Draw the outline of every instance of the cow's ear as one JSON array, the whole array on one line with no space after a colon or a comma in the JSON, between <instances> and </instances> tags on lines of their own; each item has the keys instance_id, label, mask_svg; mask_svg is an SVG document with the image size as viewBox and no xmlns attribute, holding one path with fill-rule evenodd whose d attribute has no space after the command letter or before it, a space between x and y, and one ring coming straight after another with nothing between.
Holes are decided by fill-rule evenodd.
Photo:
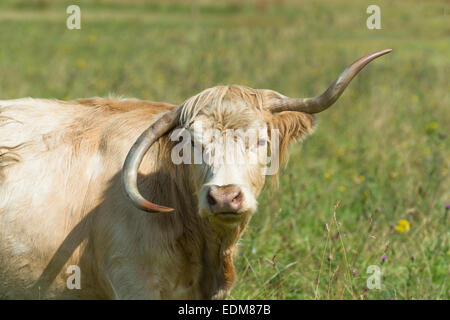
<instances>
[{"instance_id":1,"label":"cow's ear","mask_svg":"<svg viewBox=\"0 0 450 320\"><path fill-rule=\"evenodd\" d=\"M310 114L298 112L285 111L277 114L273 114L269 122L270 129L278 130L279 140L279 153L280 162L282 162L286 157L289 146L296 141L302 140L314 131L315 127L315 117Z\"/></svg>"}]
</instances>

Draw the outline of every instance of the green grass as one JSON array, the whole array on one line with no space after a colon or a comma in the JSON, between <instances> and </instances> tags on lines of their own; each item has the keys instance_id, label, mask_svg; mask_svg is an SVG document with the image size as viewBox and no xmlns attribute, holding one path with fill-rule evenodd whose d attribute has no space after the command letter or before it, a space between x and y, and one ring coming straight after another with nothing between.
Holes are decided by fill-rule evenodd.
<instances>
[{"instance_id":1,"label":"green grass","mask_svg":"<svg viewBox=\"0 0 450 320\"><path fill-rule=\"evenodd\" d=\"M65 28L65 8L74 1L5 1L0 2L0 98L7 99L29 96L65 99L107 95L111 92L126 96L178 103L204 89L219 84L237 83L256 88L270 88L291 96L311 96L320 93L350 63L367 52L393 47L393 53L376 60L357 77L334 107L318 116L318 127L314 135L291 149L290 161L281 176L279 189L267 187L260 199L259 209L242 240L236 263L238 277L230 299L449 299L449 227L445 204L450 202L450 98L449 94L450 54L449 4L444 1L376 1L381 8L382 30L368 30L365 26L367 6L373 1L350 0L342 1L227 1L216 4L211 0L189 3L178 1L78 1L82 10L82 29L70 31ZM376 264L383 269L382 290L366 290L367 268ZM411 227L409 232L400 233L394 229L400 219L408 220ZM339 200L335 218L333 209Z\"/></svg>"}]
</instances>

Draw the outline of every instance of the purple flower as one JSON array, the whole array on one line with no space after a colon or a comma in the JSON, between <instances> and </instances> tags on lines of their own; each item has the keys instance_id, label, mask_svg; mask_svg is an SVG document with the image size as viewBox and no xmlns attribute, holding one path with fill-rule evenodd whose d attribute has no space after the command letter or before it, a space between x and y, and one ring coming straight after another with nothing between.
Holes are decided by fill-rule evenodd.
<instances>
[{"instance_id":1,"label":"purple flower","mask_svg":"<svg viewBox=\"0 0 450 320\"><path fill-rule=\"evenodd\" d=\"M415 253L414 255L413 253L410 258L412 262L413 261L414 261L416 257Z\"/></svg>"},{"instance_id":2,"label":"purple flower","mask_svg":"<svg viewBox=\"0 0 450 320\"><path fill-rule=\"evenodd\" d=\"M382 262L383 262L387 260L387 256L385 255L384 254L381 258Z\"/></svg>"},{"instance_id":3,"label":"purple flower","mask_svg":"<svg viewBox=\"0 0 450 320\"><path fill-rule=\"evenodd\" d=\"M450 203L449 203L445 205L446 210L447 209L450 209Z\"/></svg>"},{"instance_id":4,"label":"purple flower","mask_svg":"<svg viewBox=\"0 0 450 320\"><path fill-rule=\"evenodd\" d=\"M359 272L355 269L352 271L353 275L355 275Z\"/></svg>"}]
</instances>

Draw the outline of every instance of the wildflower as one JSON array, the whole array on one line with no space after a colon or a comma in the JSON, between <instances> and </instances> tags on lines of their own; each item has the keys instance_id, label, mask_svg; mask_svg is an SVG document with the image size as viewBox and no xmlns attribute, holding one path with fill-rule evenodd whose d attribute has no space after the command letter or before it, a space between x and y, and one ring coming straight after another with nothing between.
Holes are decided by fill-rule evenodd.
<instances>
[{"instance_id":1,"label":"wildflower","mask_svg":"<svg viewBox=\"0 0 450 320\"><path fill-rule=\"evenodd\" d=\"M363 192L362 197L363 199L367 199L369 197L370 193L370 192L366 190L366 191Z\"/></svg>"},{"instance_id":2,"label":"wildflower","mask_svg":"<svg viewBox=\"0 0 450 320\"><path fill-rule=\"evenodd\" d=\"M358 272L355 268L352 272L353 275L357 275Z\"/></svg>"},{"instance_id":3,"label":"wildflower","mask_svg":"<svg viewBox=\"0 0 450 320\"><path fill-rule=\"evenodd\" d=\"M382 263L386 261L387 260L387 256L385 255L384 254L381 258Z\"/></svg>"},{"instance_id":4,"label":"wildflower","mask_svg":"<svg viewBox=\"0 0 450 320\"><path fill-rule=\"evenodd\" d=\"M343 148L341 146L339 149L338 147L337 154L339 156L343 156L344 154L345 153Z\"/></svg>"},{"instance_id":5,"label":"wildflower","mask_svg":"<svg viewBox=\"0 0 450 320\"><path fill-rule=\"evenodd\" d=\"M400 233L408 232L410 229L410 225L408 221L404 219L400 219L396 227L395 228L396 231Z\"/></svg>"},{"instance_id":6,"label":"wildflower","mask_svg":"<svg viewBox=\"0 0 450 320\"><path fill-rule=\"evenodd\" d=\"M426 131L430 133L435 131L438 127L438 123L435 121L432 122L427 125Z\"/></svg>"},{"instance_id":7,"label":"wildflower","mask_svg":"<svg viewBox=\"0 0 450 320\"><path fill-rule=\"evenodd\" d=\"M445 205L445 209L448 210L450 209L450 203L449 203Z\"/></svg>"},{"instance_id":8,"label":"wildflower","mask_svg":"<svg viewBox=\"0 0 450 320\"><path fill-rule=\"evenodd\" d=\"M324 174L324 176L326 179L330 179L332 177L332 173L328 172Z\"/></svg>"},{"instance_id":9,"label":"wildflower","mask_svg":"<svg viewBox=\"0 0 450 320\"><path fill-rule=\"evenodd\" d=\"M79 59L76 61L76 65L78 69L82 69L84 68L86 64L84 60L83 59Z\"/></svg>"},{"instance_id":10,"label":"wildflower","mask_svg":"<svg viewBox=\"0 0 450 320\"><path fill-rule=\"evenodd\" d=\"M413 263L416 257L415 254L412 254L410 258Z\"/></svg>"},{"instance_id":11,"label":"wildflower","mask_svg":"<svg viewBox=\"0 0 450 320\"><path fill-rule=\"evenodd\" d=\"M345 192L346 191L346 187L344 186L339 186L339 191L341 192Z\"/></svg>"}]
</instances>

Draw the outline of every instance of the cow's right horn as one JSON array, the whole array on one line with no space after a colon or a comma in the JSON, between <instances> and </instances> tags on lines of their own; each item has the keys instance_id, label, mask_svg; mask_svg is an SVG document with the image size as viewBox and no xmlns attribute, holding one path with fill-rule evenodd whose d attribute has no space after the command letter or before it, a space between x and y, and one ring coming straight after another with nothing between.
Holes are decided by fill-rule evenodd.
<instances>
[{"instance_id":1,"label":"cow's right horn","mask_svg":"<svg viewBox=\"0 0 450 320\"><path fill-rule=\"evenodd\" d=\"M131 148L126 157L122 171L122 180L126 194L135 206L140 209L149 212L171 212L175 209L168 207L162 206L151 202L145 199L140 193L138 189L137 182L138 169L144 156L149 149L158 139L176 126L179 118L180 108L178 108L173 111L166 114L154 123L142 133Z\"/></svg>"}]
</instances>

